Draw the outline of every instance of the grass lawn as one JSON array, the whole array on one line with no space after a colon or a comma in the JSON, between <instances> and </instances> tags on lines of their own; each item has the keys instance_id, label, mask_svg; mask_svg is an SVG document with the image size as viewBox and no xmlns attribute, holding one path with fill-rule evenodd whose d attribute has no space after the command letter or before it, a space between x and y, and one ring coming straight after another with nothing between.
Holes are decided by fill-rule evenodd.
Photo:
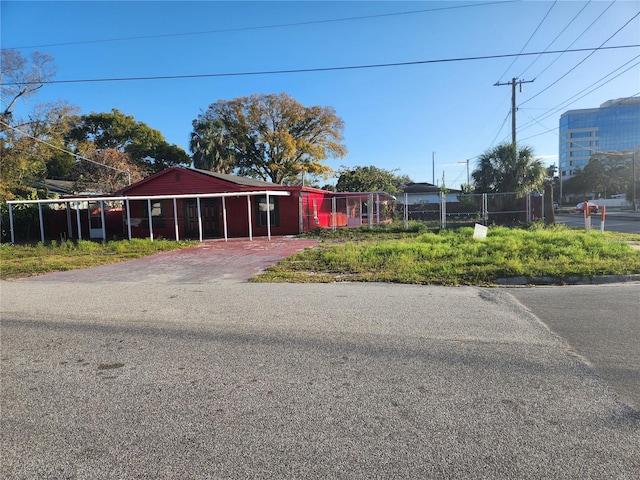
<instances>
[{"instance_id":1,"label":"grass lawn","mask_svg":"<svg viewBox=\"0 0 640 480\"><path fill-rule=\"evenodd\" d=\"M314 232L322 241L318 247L308 249L283 260L251 280L255 282L320 282L355 281L453 285L490 285L500 278L521 277L532 278L551 277L558 283L566 282L571 277L640 274L640 251L632 249L632 245L640 246L640 235L607 232L603 235L596 231L588 233L559 226L546 228L535 225L527 229L499 227L490 227L486 240L474 240L471 227L454 230L427 231L422 225L415 224L408 231L394 226ZM83 241L49 245L23 246L0 245L0 278L7 279L36 275L51 272L91 267L145 256L160 252L192 246L194 242L135 240L102 243Z\"/></svg>"},{"instance_id":2,"label":"grass lawn","mask_svg":"<svg viewBox=\"0 0 640 480\"><path fill-rule=\"evenodd\" d=\"M134 239L130 241L112 241L104 243L86 241L54 243L47 245L40 243L34 246L12 245L4 244L0 245L0 278L5 279L25 277L58 271L70 270L97 266L147 256L155 253L188 247L197 244L193 242L179 242L162 240Z\"/></svg>"},{"instance_id":3,"label":"grass lawn","mask_svg":"<svg viewBox=\"0 0 640 480\"><path fill-rule=\"evenodd\" d=\"M631 245L640 245L640 235L592 232L588 233L559 226L546 228L535 226L527 229L491 227L486 240L474 240L472 227L428 232L418 226L409 232L393 228L346 230L320 233L323 240L319 247L307 250L286 259L252 280L258 282L318 282L355 281L453 285L490 285L500 278L521 277L529 278L552 277L556 283L564 283L571 277L593 277L603 275L617 275L640 274L640 251L634 250Z\"/></svg>"}]
</instances>

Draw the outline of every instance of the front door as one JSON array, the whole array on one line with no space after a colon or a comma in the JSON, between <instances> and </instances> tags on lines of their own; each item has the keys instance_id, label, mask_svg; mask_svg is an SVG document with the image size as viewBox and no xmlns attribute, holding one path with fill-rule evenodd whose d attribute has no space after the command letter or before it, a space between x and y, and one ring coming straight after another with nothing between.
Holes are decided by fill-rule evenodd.
<instances>
[{"instance_id":1,"label":"front door","mask_svg":"<svg viewBox=\"0 0 640 480\"><path fill-rule=\"evenodd\" d=\"M203 237L214 237L219 236L219 231L217 219L218 205L220 200L209 198L200 200L200 206L202 221L202 229ZM196 199L185 200L185 233L188 238L198 238L199 234L198 211Z\"/></svg>"}]
</instances>

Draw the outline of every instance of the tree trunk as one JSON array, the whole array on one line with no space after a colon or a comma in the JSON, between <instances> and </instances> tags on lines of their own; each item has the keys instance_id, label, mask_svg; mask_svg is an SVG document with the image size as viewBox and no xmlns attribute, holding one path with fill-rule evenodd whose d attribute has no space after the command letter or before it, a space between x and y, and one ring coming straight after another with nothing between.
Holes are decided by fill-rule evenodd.
<instances>
[{"instance_id":1,"label":"tree trunk","mask_svg":"<svg viewBox=\"0 0 640 480\"><path fill-rule=\"evenodd\" d=\"M554 197L553 192L553 184L550 180L545 182L544 199L544 211L545 225L550 225L555 224Z\"/></svg>"}]
</instances>

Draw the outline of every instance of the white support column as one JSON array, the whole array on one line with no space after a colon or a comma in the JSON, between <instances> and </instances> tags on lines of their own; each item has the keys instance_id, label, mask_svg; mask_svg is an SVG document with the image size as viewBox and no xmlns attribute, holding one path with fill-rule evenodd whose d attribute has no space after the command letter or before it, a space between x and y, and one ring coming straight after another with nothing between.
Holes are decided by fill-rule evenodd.
<instances>
[{"instance_id":1,"label":"white support column","mask_svg":"<svg viewBox=\"0 0 640 480\"><path fill-rule=\"evenodd\" d=\"M199 241L202 242L203 240L203 230L202 221L201 208L201 204L200 197L196 197L197 203L198 222L199 234Z\"/></svg>"},{"instance_id":2,"label":"white support column","mask_svg":"<svg viewBox=\"0 0 640 480\"><path fill-rule=\"evenodd\" d=\"M224 238L226 242L228 238L227 218L227 214L225 197L223 195L222 200L223 220Z\"/></svg>"},{"instance_id":3,"label":"white support column","mask_svg":"<svg viewBox=\"0 0 640 480\"><path fill-rule=\"evenodd\" d=\"M39 218L39 222L41 238L41 241L44 245L45 240L44 235L44 226L43 219L42 204L40 203L38 204Z\"/></svg>"},{"instance_id":4,"label":"white support column","mask_svg":"<svg viewBox=\"0 0 640 480\"><path fill-rule=\"evenodd\" d=\"M101 200L99 201L101 216L102 236L103 241L106 242L106 226L104 208L104 202L105 201Z\"/></svg>"},{"instance_id":5,"label":"white support column","mask_svg":"<svg viewBox=\"0 0 640 480\"><path fill-rule=\"evenodd\" d=\"M380 204L379 193L376 193L376 224L379 225L380 223Z\"/></svg>"},{"instance_id":6,"label":"white support column","mask_svg":"<svg viewBox=\"0 0 640 480\"><path fill-rule=\"evenodd\" d=\"M130 206L130 204L129 199L126 199L125 202L126 206L127 222L128 240L131 241L132 237Z\"/></svg>"},{"instance_id":7,"label":"white support column","mask_svg":"<svg viewBox=\"0 0 640 480\"><path fill-rule=\"evenodd\" d=\"M408 193L404 192L404 229L408 229L409 214L408 207Z\"/></svg>"},{"instance_id":8,"label":"white support column","mask_svg":"<svg viewBox=\"0 0 640 480\"><path fill-rule=\"evenodd\" d=\"M77 230L78 228L78 240L82 240L81 224L80 213L80 202L75 202L76 208Z\"/></svg>"},{"instance_id":9,"label":"white support column","mask_svg":"<svg viewBox=\"0 0 640 480\"><path fill-rule=\"evenodd\" d=\"M369 194L367 199L368 203L368 227L372 229L373 223L373 194Z\"/></svg>"},{"instance_id":10,"label":"white support column","mask_svg":"<svg viewBox=\"0 0 640 480\"><path fill-rule=\"evenodd\" d=\"M12 204L8 204L9 214L10 232L11 240L11 244L15 244L15 233L14 229L13 212Z\"/></svg>"},{"instance_id":11,"label":"white support column","mask_svg":"<svg viewBox=\"0 0 640 480\"><path fill-rule=\"evenodd\" d=\"M266 217L267 221L267 225L268 241L272 240L271 239L271 231L270 212L271 214L270 205L270 201L268 191L266 194L266 209L267 209L266 213L267 213Z\"/></svg>"},{"instance_id":12,"label":"white support column","mask_svg":"<svg viewBox=\"0 0 640 480\"><path fill-rule=\"evenodd\" d=\"M173 198L173 205L174 221L175 237L176 241L179 241L179 230L178 219L177 206L177 202L176 198Z\"/></svg>"},{"instance_id":13,"label":"white support column","mask_svg":"<svg viewBox=\"0 0 640 480\"><path fill-rule=\"evenodd\" d=\"M152 212L152 208L151 199L147 199L148 213L149 230L150 240L152 241L154 240L153 231Z\"/></svg>"},{"instance_id":14,"label":"white support column","mask_svg":"<svg viewBox=\"0 0 640 480\"><path fill-rule=\"evenodd\" d=\"M248 194L247 196L247 200L248 220L248 225L249 239L252 240L252 215L251 202L251 198Z\"/></svg>"},{"instance_id":15,"label":"white support column","mask_svg":"<svg viewBox=\"0 0 640 480\"><path fill-rule=\"evenodd\" d=\"M337 216L336 205L336 199L334 195L331 199L332 210L331 221L331 226L333 231L336 231Z\"/></svg>"}]
</instances>

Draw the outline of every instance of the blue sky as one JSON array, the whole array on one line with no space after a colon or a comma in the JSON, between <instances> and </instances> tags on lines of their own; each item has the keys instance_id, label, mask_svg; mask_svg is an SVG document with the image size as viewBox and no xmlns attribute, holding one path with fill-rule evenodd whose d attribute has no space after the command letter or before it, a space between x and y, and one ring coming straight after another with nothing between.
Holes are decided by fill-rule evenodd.
<instances>
[{"instance_id":1,"label":"blue sky","mask_svg":"<svg viewBox=\"0 0 640 480\"><path fill-rule=\"evenodd\" d=\"M557 162L559 117L565 110L596 107L610 99L640 94L640 47L558 54L524 55L537 52L635 45L640 43L640 1L399 2L311 2L113 1L37 2L1 1L1 48L19 48L26 56L35 50L52 55L57 66L56 80L85 80L240 73L425 62L413 65L292 73L47 84L16 112L25 114L37 104L63 99L80 108L80 113L105 112L115 108L162 132L168 142L182 146L187 152L192 121L214 101L259 93L287 93L305 105L331 106L345 122L345 143L349 151L347 157L326 162L333 168L375 165L411 177L414 181L443 182L454 189L466 181L466 159L473 171L476 156L500 142L511 140L511 86L493 86L516 78L529 81L517 95L518 142L529 146L548 164ZM456 60L514 54L518 57Z\"/></svg>"}]
</instances>

